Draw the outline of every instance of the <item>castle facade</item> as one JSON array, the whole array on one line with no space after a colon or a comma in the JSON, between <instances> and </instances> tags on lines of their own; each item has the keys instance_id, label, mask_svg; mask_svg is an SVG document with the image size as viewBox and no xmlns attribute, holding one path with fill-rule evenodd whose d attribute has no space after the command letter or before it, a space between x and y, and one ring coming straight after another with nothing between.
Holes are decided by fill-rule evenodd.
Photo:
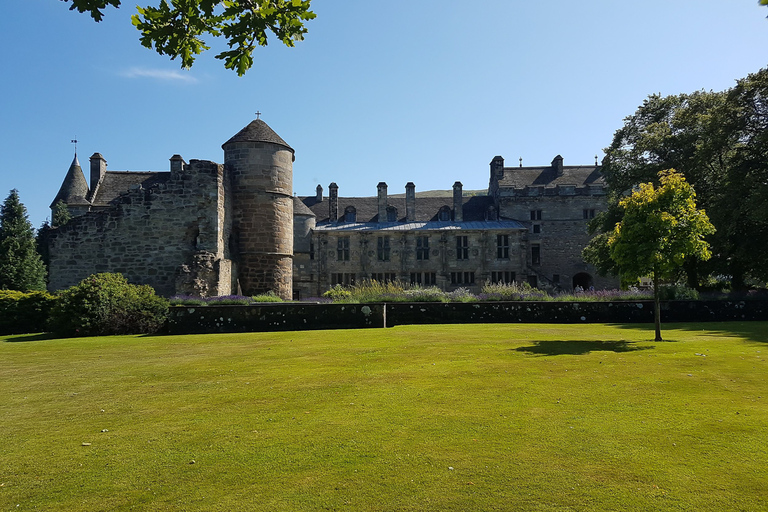
<instances>
[{"instance_id":1,"label":"castle facade","mask_svg":"<svg viewBox=\"0 0 768 512\"><path fill-rule=\"evenodd\" d=\"M389 195L387 183L378 183L376 197L342 197L336 184L330 183L327 196L320 185L313 196L297 197L292 192L293 149L263 121L258 118L223 144L224 164L172 156L168 172L107 172L105 158L97 152L90 159L90 184L76 156L52 205L63 200L74 218L49 233L49 289L63 289L96 272L121 272L133 283L152 285L162 296L181 294L204 296L274 292L285 299L317 297L336 284L349 285L368 278L380 281L397 280L449 290L465 287L477 293L485 282L527 282L534 286L562 289L617 286L617 280L596 277L592 268L581 260L581 251L589 240L585 224L605 205L605 184L598 166L564 166L560 155L546 167L506 167L500 155L491 160L488 194L466 197L458 180L449 194L417 195L413 182L406 183L404 194Z\"/></svg>"}]
</instances>

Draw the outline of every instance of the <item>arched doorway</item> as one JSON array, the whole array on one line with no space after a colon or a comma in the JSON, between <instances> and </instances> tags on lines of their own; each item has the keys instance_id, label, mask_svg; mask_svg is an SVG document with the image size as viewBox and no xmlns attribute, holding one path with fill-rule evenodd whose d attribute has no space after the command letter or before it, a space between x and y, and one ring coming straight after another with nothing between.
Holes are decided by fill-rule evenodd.
<instances>
[{"instance_id":1,"label":"arched doorway","mask_svg":"<svg viewBox=\"0 0 768 512\"><path fill-rule=\"evenodd\" d=\"M573 278L573 288L581 287L584 290L589 290L593 285L593 277L589 274L585 272L577 273Z\"/></svg>"}]
</instances>

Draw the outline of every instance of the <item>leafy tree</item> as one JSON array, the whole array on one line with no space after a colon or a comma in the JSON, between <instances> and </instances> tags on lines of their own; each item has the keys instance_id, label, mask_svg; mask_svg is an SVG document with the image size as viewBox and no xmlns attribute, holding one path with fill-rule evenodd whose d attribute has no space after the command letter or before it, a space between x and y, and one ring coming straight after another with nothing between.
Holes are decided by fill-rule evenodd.
<instances>
[{"instance_id":1,"label":"leafy tree","mask_svg":"<svg viewBox=\"0 0 768 512\"><path fill-rule=\"evenodd\" d=\"M40 290L45 290L45 280L46 272L39 254L36 250L34 231L28 219L26 209L19 199L18 190L13 189L3 203L0 213L0 289L6 289L23 291Z\"/></svg>"},{"instance_id":2,"label":"leafy tree","mask_svg":"<svg viewBox=\"0 0 768 512\"><path fill-rule=\"evenodd\" d=\"M662 341L660 326L659 284L661 280L668 279L685 260L692 257L705 260L711 256L705 237L715 231L704 210L697 210L694 190L684 177L673 170L666 170L659 173L660 186L656 187L651 183L641 184L633 194L620 201L619 206L625 213L606 241L611 258L616 264L624 280L635 280L650 274L653 281L655 309L655 341Z\"/></svg>"},{"instance_id":3,"label":"leafy tree","mask_svg":"<svg viewBox=\"0 0 768 512\"><path fill-rule=\"evenodd\" d=\"M182 67L186 69L191 67L197 55L210 48L203 37L224 37L230 49L219 53L215 58L224 60L225 68L235 70L241 77L253 65L252 54L257 45L265 47L268 43L268 32L272 32L282 43L289 47L302 40L307 31L305 23L317 16L310 9L310 0L161 0L158 6L137 7L138 13L132 16L132 22L141 33L140 41L143 46L154 50L161 55L167 55L173 60L180 56ZM109 6L119 8L122 0L61 0L71 3L70 10L89 13L97 23L103 19L103 9Z\"/></svg>"},{"instance_id":4,"label":"leafy tree","mask_svg":"<svg viewBox=\"0 0 768 512\"><path fill-rule=\"evenodd\" d=\"M601 247L624 212L619 203L626 193L639 183L656 182L659 171L674 167L695 187L699 204L709 212L717 231L710 239L713 257L706 265L692 258L684 265L690 287L698 287L699 275L729 275L734 289L742 289L747 276L768 280L768 215L764 206L768 197L768 120L768 68L738 81L734 88L721 92L702 91L664 97L657 95L650 96L616 133L603 161L603 171L609 186L609 208L589 225L593 233L602 233L602 241L596 240L588 250L600 272L616 272L615 263Z\"/></svg>"},{"instance_id":5,"label":"leafy tree","mask_svg":"<svg viewBox=\"0 0 768 512\"><path fill-rule=\"evenodd\" d=\"M62 200L58 200L53 206L52 210L52 214L51 227L56 228L62 226L71 220L72 216L66 204Z\"/></svg>"}]
</instances>

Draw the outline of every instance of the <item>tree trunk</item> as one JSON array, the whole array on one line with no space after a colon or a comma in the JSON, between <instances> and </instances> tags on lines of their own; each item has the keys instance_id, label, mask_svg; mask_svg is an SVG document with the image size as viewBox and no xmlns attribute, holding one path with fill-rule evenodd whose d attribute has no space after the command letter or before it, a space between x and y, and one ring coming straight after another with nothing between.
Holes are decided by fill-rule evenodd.
<instances>
[{"instance_id":1,"label":"tree trunk","mask_svg":"<svg viewBox=\"0 0 768 512\"><path fill-rule=\"evenodd\" d=\"M658 274L655 269L653 272L654 306L655 335L655 341L662 341L661 330L660 307L659 287L658 280Z\"/></svg>"}]
</instances>

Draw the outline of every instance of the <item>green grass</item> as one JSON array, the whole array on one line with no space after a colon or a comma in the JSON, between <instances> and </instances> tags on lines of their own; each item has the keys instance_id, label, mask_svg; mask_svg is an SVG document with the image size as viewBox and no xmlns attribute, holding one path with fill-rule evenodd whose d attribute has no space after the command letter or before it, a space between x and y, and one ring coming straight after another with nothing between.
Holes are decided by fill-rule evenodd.
<instances>
[{"instance_id":1,"label":"green grass","mask_svg":"<svg viewBox=\"0 0 768 512\"><path fill-rule=\"evenodd\" d=\"M52 340L39 336L0 337L0 439L0 510L149 510L153 511L474 510L592 511L596 510L753 511L768 509L768 322L664 325L665 343L652 343L652 326L542 325L405 326L392 329L151 337L130 336Z\"/></svg>"}]
</instances>

